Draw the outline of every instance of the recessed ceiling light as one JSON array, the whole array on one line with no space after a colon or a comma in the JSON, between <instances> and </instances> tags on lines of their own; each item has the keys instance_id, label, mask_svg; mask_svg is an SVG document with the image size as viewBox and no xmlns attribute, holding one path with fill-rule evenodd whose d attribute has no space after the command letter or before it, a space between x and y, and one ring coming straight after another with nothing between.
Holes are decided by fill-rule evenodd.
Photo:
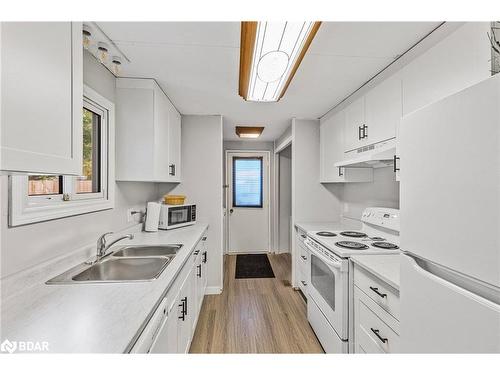
<instances>
[{"instance_id":1,"label":"recessed ceiling light","mask_svg":"<svg viewBox=\"0 0 500 375\"><path fill-rule=\"evenodd\" d=\"M236 134L241 138L257 138L260 136L264 129L264 127L254 127L240 126L236 126L235 129Z\"/></svg>"},{"instance_id":2,"label":"recessed ceiling light","mask_svg":"<svg viewBox=\"0 0 500 375\"><path fill-rule=\"evenodd\" d=\"M322 22L241 22L239 95L248 101L270 102L277 101L283 96L315 35Z\"/></svg>"}]
</instances>

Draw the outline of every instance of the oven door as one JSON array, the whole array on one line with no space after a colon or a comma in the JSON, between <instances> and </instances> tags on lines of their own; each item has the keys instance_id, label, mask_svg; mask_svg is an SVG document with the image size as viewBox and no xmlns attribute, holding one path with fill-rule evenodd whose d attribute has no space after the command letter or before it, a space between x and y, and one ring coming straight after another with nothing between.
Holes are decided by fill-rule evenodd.
<instances>
[{"instance_id":1,"label":"oven door","mask_svg":"<svg viewBox=\"0 0 500 375\"><path fill-rule=\"evenodd\" d=\"M309 294L338 335L343 340L347 340L348 334L348 261L340 258L334 260L330 259L315 249L308 247L311 251L311 274Z\"/></svg>"}]
</instances>

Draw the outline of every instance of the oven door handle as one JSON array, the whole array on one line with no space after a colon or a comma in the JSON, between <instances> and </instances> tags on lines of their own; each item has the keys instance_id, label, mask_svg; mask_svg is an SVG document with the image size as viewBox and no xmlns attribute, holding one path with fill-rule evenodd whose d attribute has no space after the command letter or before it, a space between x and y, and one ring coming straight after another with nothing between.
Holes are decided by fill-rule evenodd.
<instances>
[{"instance_id":1,"label":"oven door handle","mask_svg":"<svg viewBox=\"0 0 500 375\"><path fill-rule=\"evenodd\" d=\"M339 261L334 261L326 257L322 254L307 244L306 245L311 252L325 263L330 266L339 269L341 272L342 270L342 263Z\"/></svg>"}]
</instances>

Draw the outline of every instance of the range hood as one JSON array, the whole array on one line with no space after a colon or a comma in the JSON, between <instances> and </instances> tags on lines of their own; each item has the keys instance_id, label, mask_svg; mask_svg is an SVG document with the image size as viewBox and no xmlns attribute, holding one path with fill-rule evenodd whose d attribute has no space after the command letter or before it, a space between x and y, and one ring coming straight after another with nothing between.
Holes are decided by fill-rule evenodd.
<instances>
[{"instance_id":1,"label":"range hood","mask_svg":"<svg viewBox=\"0 0 500 375\"><path fill-rule=\"evenodd\" d=\"M379 168L393 165L394 157L396 153L396 139L391 139L380 143L362 147L349 153L354 157L335 163L335 167L356 168Z\"/></svg>"}]
</instances>

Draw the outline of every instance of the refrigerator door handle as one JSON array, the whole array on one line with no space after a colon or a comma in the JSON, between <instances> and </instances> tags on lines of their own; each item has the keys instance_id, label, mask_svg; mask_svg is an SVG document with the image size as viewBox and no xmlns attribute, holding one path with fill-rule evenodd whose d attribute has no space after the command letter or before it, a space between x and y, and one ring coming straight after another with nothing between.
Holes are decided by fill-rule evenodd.
<instances>
[{"instance_id":1,"label":"refrigerator door handle","mask_svg":"<svg viewBox=\"0 0 500 375\"><path fill-rule=\"evenodd\" d=\"M482 303L500 312L500 288L485 283L439 265L427 261L412 254L408 253L406 254L414 260L413 268L418 272L433 279L434 281L454 290L458 290L461 294L465 294L480 303Z\"/></svg>"}]
</instances>

